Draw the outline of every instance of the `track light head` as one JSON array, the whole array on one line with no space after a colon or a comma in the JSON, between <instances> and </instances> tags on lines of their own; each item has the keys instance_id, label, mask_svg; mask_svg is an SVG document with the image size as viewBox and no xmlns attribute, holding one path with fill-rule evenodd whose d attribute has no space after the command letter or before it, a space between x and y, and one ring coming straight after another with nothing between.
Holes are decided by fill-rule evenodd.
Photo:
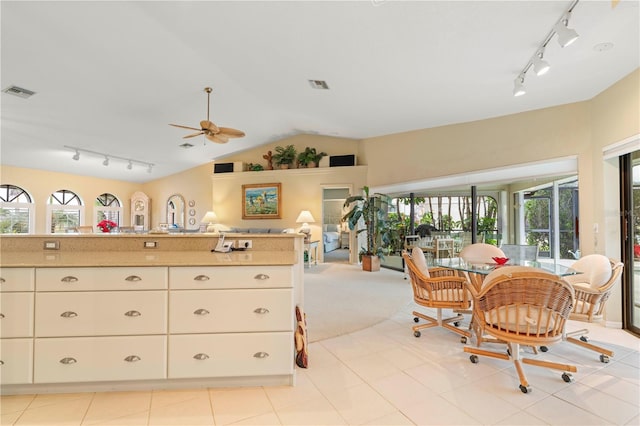
<instances>
[{"instance_id":1,"label":"track light head","mask_svg":"<svg viewBox=\"0 0 640 426\"><path fill-rule=\"evenodd\" d=\"M109 158L107 157L105 157L105 159L102 164L105 166L108 166L109 164Z\"/></svg>"},{"instance_id":2,"label":"track light head","mask_svg":"<svg viewBox=\"0 0 640 426\"><path fill-rule=\"evenodd\" d=\"M80 154L78 150L77 151L76 149L75 154L72 158L73 160L78 161L80 157Z\"/></svg>"},{"instance_id":3,"label":"track light head","mask_svg":"<svg viewBox=\"0 0 640 426\"><path fill-rule=\"evenodd\" d=\"M526 91L524 87L524 74L520 74L514 81L513 97L517 97L526 94Z\"/></svg>"},{"instance_id":4,"label":"track light head","mask_svg":"<svg viewBox=\"0 0 640 426\"><path fill-rule=\"evenodd\" d=\"M577 32L573 29L567 27L570 17L570 13L568 13L555 25L554 30L558 37L558 42L561 47L566 47L575 42L579 36Z\"/></svg>"},{"instance_id":5,"label":"track light head","mask_svg":"<svg viewBox=\"0 0 640 426\"><path fill-rule=\"evenodd\" d=\"M550 67L549 63L543 59L543 51L541 50L535 54L532 60L533 64L534 71L538 77L545 74L549 71Z\"/></svg>"}]
</instances>

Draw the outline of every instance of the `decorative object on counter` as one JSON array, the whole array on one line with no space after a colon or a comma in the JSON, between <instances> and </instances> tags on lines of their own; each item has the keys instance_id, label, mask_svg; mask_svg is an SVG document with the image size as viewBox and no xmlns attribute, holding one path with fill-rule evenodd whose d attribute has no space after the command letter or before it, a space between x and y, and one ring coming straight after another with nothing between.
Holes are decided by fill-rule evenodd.
<instances>
[{"instance_id":1,"label":"decorative object on counter","mask_svg":"<svg viewBox=\"0 0 640 426\"><path fill-rule=\"evenodd\" d=\"M281 219L281 206L282 200L281 187L281 183L269 183L265 184L248 184L242 185L242 219Z\"/></svg>"},{"instance_id":2,"label":"decorative object on counter","mask_svg":"<svg viewBox=\"0 0 640 426\"><path fill-rule=\"evenodd\" d=\"M303 223L300 229L300 233L303 233L305 236L305 242L310 242L310 230L309 223L315 222L315 220L311 213L307 210L302 210L296 220L296 223Z\"/></svg>"},{"instance_id":3,"label":"decorative object on counter","mask_svg":"<svg viewBox=\"0 0 640 426\"><path fill-rule=\"evenodd\" d=\"M298 163L308 168L313 168L318 167L320 160L324 157L328 155L326 152L317 152L315 148L306 147L304 151L298 154L298 158L297 156Z\"/></svg>"},{"instance_id":4,"label":"decorative object on counter","mask_svg":"<svg viewBox=\"0 0 640 426\"><path fill-rule=\"evenodd\" d=\"M248 166L248 170L251 171L263 171L264 169L264 167L260 164L249 163ZM273 169L272 166L271 169Z\"/></svg>"},{"instance_id":5,"label":"decorative object on counter","mask_svg":"<svg viewBox=\"0 0 640 426\"><path fill-rule=\"evenodd\" d=\"M268 151L267 153L263 155L263 159L267 160L267 170L273 170L272 155L272 151Z\"/></svg>"},{"instance_id":6,"label":"decorative object on counter","mask_svg":"<svg viewBox=\"0 0 640 426\"><path fill-rule=\"evenodd\" d=\"M217 221L217 217L215 213L212 211L207 211L207 212L203 218L202 217L201 223L207 223L206 233L214 233L215 231L215 222Z\"/></svg>"},{"instance_id":7,"label":"decorative object on counter","mask_svg":"<svg viewBox=\"0 0 640 426\"><path fill-rule=\"evenodd\" d=\"M190 209L189 212L189 216L195 216L196 214L196 210L194 209Z\"/></svg>"},{"instance_id":8,"label":"decorative object on counter","mask_svg":"<svg viewBox=\"0 0 640 426\"><path fill-rule=\"evenodd\" d=\"M307 335L307 331L306 314L301 307L297 304L295 311L297 324L295 334L296 363L297 366L301 368L308 368L308 355L307 346L308 342Z\"/></svg>"},{"instance_id":9,"label":"decorative object on counter","mask_svg":"<svg viewBox=\"0 0 640 426\"><path fill-rule=\"evenodd\" d=\"M287 169L291 167L294 163L296 159L297 152L294 145L288 145L284 147L278 145L275 149L275 154L272 155L272 160L273 164L277 165L281 169Z\"/></svg>"},{"instance_id":10,"label":"decorative object on counter","mask_svg":"<svg viewBox=\"0 0 640 426\"><path fill-rule=\"evenodd\" d=\"M131 198L131 225L137 233L149 229L151 221L150 208L150 199L144 192L135 192Z\"/></svg>"},{"instance_id":11,"label":"decorative object on counter","mask_svg":"<svg viewBox=\"0 0 640 426\"><path fill-rule=\"evenodd\" d=\"M114 222L106 219L101 221L97 224L98 229L99 227L103 233L107 233L111 232L112 229L117 228L118 224Z\"/></svg>"},{"instance_id":12,"label":"decorative object on counter","mask_svg":"<svg viewBox=\"0 0 640 426\"><path fill-rule=\"evenodd\" d=\"M189 200L188 204L190 208L191 207L194 207L196 203L195 202L194 200Z\"/></svg>"}]
</instances>

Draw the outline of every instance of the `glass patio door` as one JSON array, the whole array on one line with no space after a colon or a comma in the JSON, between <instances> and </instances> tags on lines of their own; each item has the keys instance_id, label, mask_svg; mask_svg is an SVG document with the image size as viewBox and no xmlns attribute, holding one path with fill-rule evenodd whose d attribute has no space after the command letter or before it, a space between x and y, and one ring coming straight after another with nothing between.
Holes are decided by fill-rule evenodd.
<instances>
[{"instance_id":1,"label":"glass patio door","mask_svg":"<svg viewBox=\"0 0 640 426\"><path fill-rule=\"evenodd\" d=\"M624 322L623 327L640 336L640 150L620 157L621 218L622 242L621 252L624 265L623 282L623 308Z\"/></svg>"}]
</instances>

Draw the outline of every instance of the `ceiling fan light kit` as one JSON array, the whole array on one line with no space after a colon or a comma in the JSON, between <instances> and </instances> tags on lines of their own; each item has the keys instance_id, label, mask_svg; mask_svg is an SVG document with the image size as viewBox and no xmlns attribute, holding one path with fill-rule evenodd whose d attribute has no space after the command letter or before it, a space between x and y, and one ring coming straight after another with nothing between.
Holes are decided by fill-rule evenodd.
<instances>
[{"instance_id":1,"label":"ceiling fan light kit","mask_svg":"<svg viewBox=\"0 0 640 426\"><path fill-rule=\"evenodd\" d=\"M579 35L574 29L568 28L568 24L572 13L580 0L573 0L570 5L555 24L549 33L514 81L513 96L517 97L525 94L524 82L527 71L533 67L534 73L538 76L544 75L550 70L550 64L543 59L544 50L553 37L557 34L557 40L559 44L563 48L570 45L577 39Z\"/></svg>"},{"instance_id":2,"label":"ceiling fan light kit","mask_svg":"<svg viewBox=\"0 0 640 426\"><path fill-rule=\"evenodd\" d=\"M200 129L188 126L174 124L170 124L171 126L198 131L196 132L182 137L184 138L190 138L203 135L209 140L216 143L227 143L230 138L237 138L244 137L245 133L236 129L224 127L219 127L210 120L210 95L212 91L212 87L205 87L204 91L207 93L207 119L200 121Z\"/></svg>"}]
</instances>

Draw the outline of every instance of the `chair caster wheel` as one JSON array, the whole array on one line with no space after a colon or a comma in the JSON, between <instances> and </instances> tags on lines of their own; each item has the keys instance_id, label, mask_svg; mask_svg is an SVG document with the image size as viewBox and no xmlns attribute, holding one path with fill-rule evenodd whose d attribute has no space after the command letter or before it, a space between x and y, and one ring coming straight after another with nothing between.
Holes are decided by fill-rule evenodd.
<instances>
[{"instance_id":1,"label":"chair caster wheel","mask_svg":"<svg viewBox=\"0 0 640 426\"><path fill-rule=\"evenodd\" d=\"M610 359L607 355L600 355L600 361L603 363L609 363Z\"/></svg>"},{"instance_id":2,"label":"chair caster wheel","mask_svg":"<svg viewBox=\"0 0 640 426\"><path fill-rule=\"evenodd\" d=\"M460 323L461 322L455 321L457 322L453 322L453 324L455 327L459 327Z\"/></svg>"},{"instance_id":3,"label":"chair caster wheel","mask_svg":"<svg viewBox=\"0 0 640 426\"><path fill-rule=\"evenodd\" d=\"M469 358L471 362L471 363L476 364L479 362L478 356L476 355L471 355Z\"/></svg>"},{"instance_id":4,"label":"chair caster wheel","mask_svg":"<svg viewBox=\"0 0 640 426\"><path fill-rule=\"evenodd\" d=\"M584 342L588 342L588 338L585 336L581 336L579 339Z\"/></svg>"},{"instance_id":5,"label":"chair caster wheel","mask_svg":"<svg viewBox=\"0 0 640 426\"><path fill-rule=\"evenodd\" d=\"M540 346L540 348L539 348L541 352L547 352L549 350L547 346Z\"/></svg>"},{"instance_id":6,"label":"chair caster wheel","mask_svg":"<svg viewBox=\"0 0 640 426\"><path fill-rule=\"evenodd\" d=\"M506 351L507 355L511 356L511 351L508 347Z\"/></svg>"},{"instance_id":7,"label":"chair caster wheel","mask_svg":"<svg viewBox=\"0 0 640 426\"><path fill-rule=\"evenodd\" d=\"M561 377L566 383L570 383L570 382L574 381L573 376L571 374L567 373L563 373Z\"/></svg>"},{"instance_id":8,"label":"chair caster wheel","mask_svg":"<svg viewBox=\"0 0 640 426\"><path fill-rule=\"evenodd\" d=\"M520 389L522 393L526 394L532 392L532 390L529 386L519 385L519 389Z\"/></svg>"},{"instance_id":9,"label":"chair caster wheel","mask_svg":"<svg viewBox=\"0 0 640 426\"><path fill-rule=\"evenodd\" d=\"M467 342L467 337L463 336L460 340L462 344L466 344Z\"/></svg>"},{"instance_id":10,"label":"chair caster wheel","mask_svg":"<svg viewBox=\"0 0 640 426\"><path fill-rule=\"evenodd\" d=\"M419 331L415 331L414 334L415 337L418 338L421 336L421 332Z\"/></svg>"},{"instance_id":11,"label":"chair caster wheel","mask_svg":"<svg viewBox=\"0 0 640 426\"><path fill-rule=\"evenodd\" d=\"M414 317L413 319L415 323L418 323L419 322L419 318L418 317Z\"/></svg>"}]
</instances>

